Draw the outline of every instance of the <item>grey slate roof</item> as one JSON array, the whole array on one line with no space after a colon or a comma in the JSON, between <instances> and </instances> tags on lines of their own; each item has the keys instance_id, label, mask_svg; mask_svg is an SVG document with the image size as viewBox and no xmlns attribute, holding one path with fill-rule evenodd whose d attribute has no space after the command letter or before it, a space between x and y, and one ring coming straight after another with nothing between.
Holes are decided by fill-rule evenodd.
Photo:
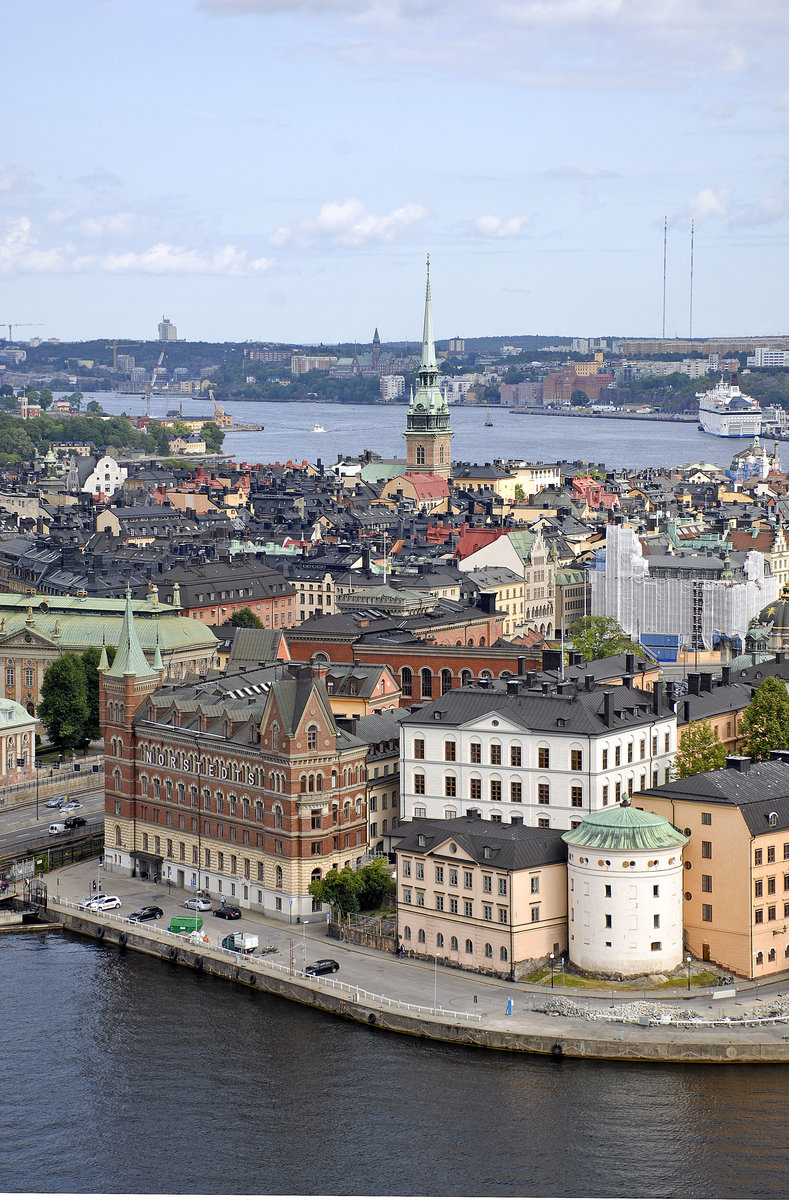
<instances>
[{"instance_id":1,"label":"grey slate roof","mask_svg":"<svg viewBox=\"0 0 789 1200\"><path fill-rule=\"evenodd\" d=\"M789 763L781 761L749 763L747 770L742 771L730 767L701 773L639 792L638 796L653 796L662 800L673 798L709 804L718 804L739 807L750 833L755 836L768 833L772 827L779 831L789 830ZM769 818L774 812L776 821L771 825Z\"/></svg>"},{"instance_id":2,"label":"grey slate roof","mask_svg":"<svg viewBox=\"0 0 789 1200\"><path fill-rule=\"evenodd\" d=\"M451 819L416 818L397 827L397 852L428 854L452 840L480 865L501 870L523 870L566 861L567 849L562 839L562 831L488 821L468 816ZM486 846L493 852L486 856ZM420 838L424 838L424 844L420 844Z\"/></svg>"}]
</instances>

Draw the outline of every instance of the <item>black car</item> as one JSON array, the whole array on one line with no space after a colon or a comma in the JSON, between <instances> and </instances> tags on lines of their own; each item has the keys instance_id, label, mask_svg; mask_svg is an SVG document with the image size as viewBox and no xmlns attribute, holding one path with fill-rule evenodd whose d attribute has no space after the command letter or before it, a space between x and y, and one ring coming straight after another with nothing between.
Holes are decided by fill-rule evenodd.
<instances>
[{"instance_id":1,"label":"black car","mask_svg":"<svg viewBox=\"0 0 789 1200\"><path fill-rule=\"evenodd\" d=\"M236 905L230 904L226 904L214 911L214 915L218 917L230 920L240 919L242 915L240 908Z\"/></svg>"},{"instance_id":2,"label":"black car","mask_svg":"<svg viewBox=\"0 0 789 1200\"><path fill-rule=\"evenodd\" d=\"M306 969L306 974L318 975L337 972L340 968L339 964L336 960L330 959L324 959L311 963Z\"/></svg>"},{"instance_id":3,"label":"black car","mask_svg":"<svg viewBox=\"0 0 789 1200\"><path fill-rule=\"evenodd\" d=\"M85 818L78 816L71 816L66 818L63 822L67 829L71 830L88 824Z\"/></svg>"},{"instance_id":4,"label":"black car","mask_svg":"<svg viewBox=\"0 0 789 1200\"><path fill-rule=\"evenodd\" d=\"M138 922L149 920L159 920L163 915L163 910L157 906L144 906L129 915L128 920Z\"/></svg>"}]
</instances>

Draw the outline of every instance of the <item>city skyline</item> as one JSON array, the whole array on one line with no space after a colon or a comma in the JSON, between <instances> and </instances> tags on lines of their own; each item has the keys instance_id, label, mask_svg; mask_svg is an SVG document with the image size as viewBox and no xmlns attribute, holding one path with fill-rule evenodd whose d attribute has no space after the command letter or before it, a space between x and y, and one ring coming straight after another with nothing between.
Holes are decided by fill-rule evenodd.
<instances>
[{"instance_id":1,"label":"city skyline","mask_svg":"<svg viewBox=\"0 0 789 1200\"><path fill-rule=\"evenodd\" d=\"M717 4L713 25L699 4L658 0L647 12L634 0L512 0L480 13L470 0L291 0L177 0L164 10L147 0L126 7L79 0L66 8L48 0L6 13L6 86L19 99L0 154L0 322L12 322L16 338L152 337L165 311L186 340L366 341L377 324L383 341L415 340L425 253L432 251L436 337L531 334L661 336L664 222L668 220L666 335L689 334L690 226L695 225L693 335L780 333L786 328L779 256L789 231L786 139L789 119L785 45L789 13L774 0L754 10L738 0Z\"/></svg>"}]
</instances>

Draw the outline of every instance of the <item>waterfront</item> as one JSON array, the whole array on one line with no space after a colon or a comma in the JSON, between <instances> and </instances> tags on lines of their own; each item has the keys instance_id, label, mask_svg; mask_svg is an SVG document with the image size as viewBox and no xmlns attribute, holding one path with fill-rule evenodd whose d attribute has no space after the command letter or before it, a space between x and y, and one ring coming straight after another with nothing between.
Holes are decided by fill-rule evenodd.
<instances>
[{"instance_id":1,"label":"waterfront","mask_svg":"<svg viewBox=\"0 0 789 1200\"><path fill-rule=\"evenodd\" d=\"M645 1067L535 1059L467 1050L383 1034L187 970L66 935L21 933L0 940L4 1003L3 1084L16 1103L3 1105L0 1161L4 1190L126 1192L616 1196L784 1196L789 1182L779 1121L789 1095L789 1078L782 1067Z\"/></svg>"},{"instance_id":2,"label":"waterfront","mask_svg":"<svg viewBox=\"0 0 789 1200\"><path fill-rule=\"evenodd\" d=\"M605 463L609 468L656 466L668 467L692 461L712 461L727 467L735 453L750 443L748 439L721 439L699 431L695 422L614 421L602 418L550 417L513 414L507 409L493 410L493 427L485 427L485 408L451 407L452 451L454 460L481 463L498 458L518 457L549 462L561 459ZM228 402L223 407L239 422L264 424L263 432L228 432L223 449L239 461L264 462L321 458L325 465L336 461L339 454L357 454L368 448L386 457L404 456L405 405L353 405L271 402ZM107 412L139 415L146 409L140 396L94 393ZM209 400L184 398L184 417L211 414ZM151 416L161 417L176 404L172 397L151 397ZM315 424L325 425L325 434L312 433Z\"/></svg>"}]
</instances>

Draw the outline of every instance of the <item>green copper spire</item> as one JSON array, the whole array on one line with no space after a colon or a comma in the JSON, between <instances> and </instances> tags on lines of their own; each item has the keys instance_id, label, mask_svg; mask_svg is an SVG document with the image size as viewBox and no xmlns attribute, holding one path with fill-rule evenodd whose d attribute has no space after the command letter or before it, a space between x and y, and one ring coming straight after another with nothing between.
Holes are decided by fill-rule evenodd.
<instances>
[{"instance_id":1,"label":"green copper spire","mask_svg":"<svg viewBox=\"0 0 789 1200\"><path fill-rule=\"evenodd\" d=\"M408 429L428 428L449 431L449 415L445 397L439 385L439 372L435 350L433 327L429 256L428 254L423 332L422 353L416 390L412 395L409 407ZM441 418L439 425L424 426L426 417Z\"/></svg>"},{"instance_id":2,"label":"green copper spire","mask_svg":"<svg viewBox=\"0 0 789 1200\"><path fill-rule=\"evenodd\" d=\"M113 664L106 673L107 677L117 678L121 679L128 675L132 675L136 677L151 677L155 672L148 664L135 630L130 587L127 588L125 613L120 642Z\"/></svg>"},{"instance_id":3,"label":"green copper spire","mask_svg":"<svg viewBox=\"0 0 789 1200\"><path fill-rule=\"evenodd\" d=\"M420 380L423 371L438 372L435 351L433 329L430 278L430 259L428 253L426 265L426 289L423 334L422 355L420 367Z\"/></svg>"},{"instance_id":4,"label":"green copper spire","mask_svg":"<svg viewBox=\"0 0 789 1200\"><path fill-rule=\"evenodd\" d=\"M164 667L161 655L159 632L157 628L155 648L153 663L153 671L163 671Z\"/></svg>"}]
</instances>

